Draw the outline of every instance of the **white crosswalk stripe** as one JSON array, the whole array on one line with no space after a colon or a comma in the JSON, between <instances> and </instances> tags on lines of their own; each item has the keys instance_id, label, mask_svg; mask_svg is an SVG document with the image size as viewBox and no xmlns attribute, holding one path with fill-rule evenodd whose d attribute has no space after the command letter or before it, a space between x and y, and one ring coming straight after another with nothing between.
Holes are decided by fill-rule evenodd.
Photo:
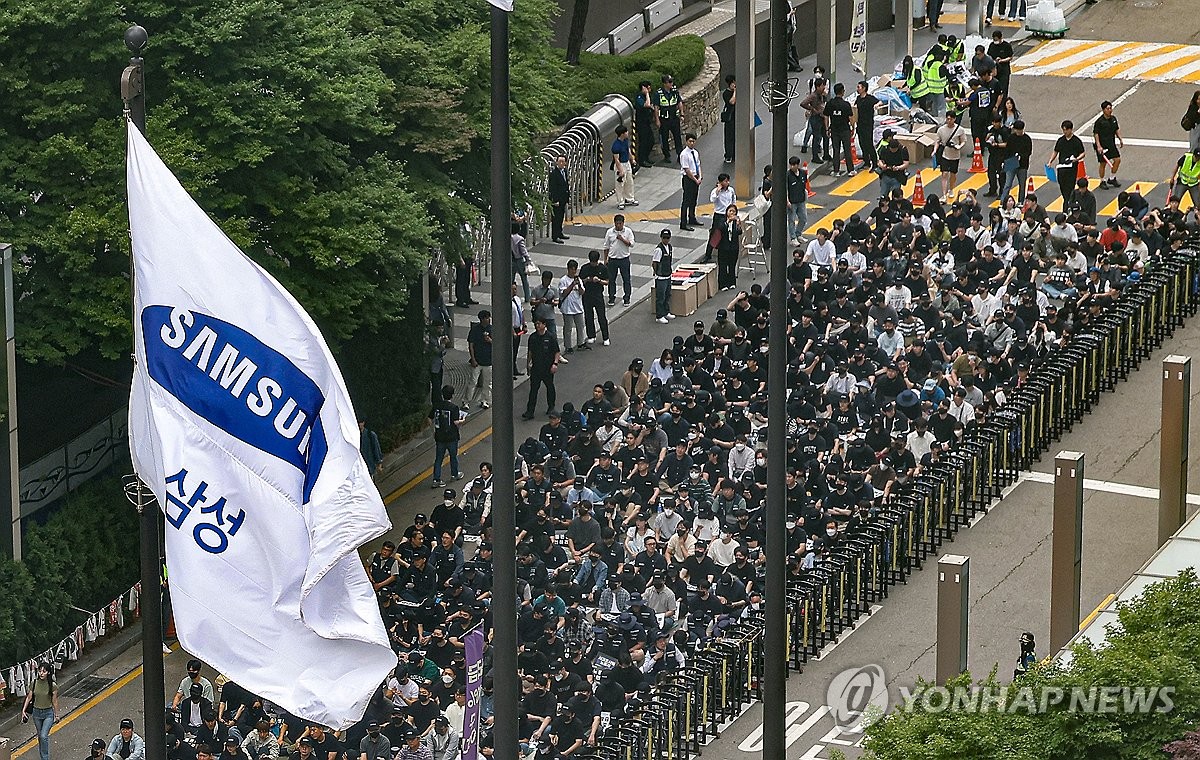
<instances>
[{"instance_id":1,"label":"white crosswalk stripe","mask_svg":"<svg viewBox=\"0 0 1200 760\"><path fill-rule=\"evenodd\" d=\"M1033 50L1019 57L1013 64L1013 73L1018 75L1158 81L1163 82L1183 82L1200 84L1200 45L1086 40L1051 40L1043 43Z\"/></svg>"}]
</instances>

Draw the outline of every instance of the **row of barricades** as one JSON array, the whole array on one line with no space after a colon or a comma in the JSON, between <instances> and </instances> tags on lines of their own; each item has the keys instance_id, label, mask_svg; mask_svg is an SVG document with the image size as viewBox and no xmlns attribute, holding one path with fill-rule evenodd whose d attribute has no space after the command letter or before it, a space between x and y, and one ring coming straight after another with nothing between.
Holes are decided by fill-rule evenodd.
<instances>
[{"instance_id":1,"label":"row of barricades","mask_svg":"<svg viewBox=\"0 0 1200 760\"><path fill-rule=\"evenodd\" d=\"M888 595L890 587L903 582L959 530L985 511L1055 441L1092 410L1102 394L1111 390L1170 336L1200 305L1200 237L1187 248L1172 252L1148 266L1140 281L1126 285L1116 300L1065 347L1047 356L984 424L971 429L962 442L879 511L873 524L846 540L802 576L788 579L788 663L796 670L869 612L870 606ZM689 658L687 667L653 690L651 698L631 715L614 719L596 744L580 756L610 760L687 760L758 697L764 664L761 647L762 623L741 622Z\"/></svg>"}]
</instances>

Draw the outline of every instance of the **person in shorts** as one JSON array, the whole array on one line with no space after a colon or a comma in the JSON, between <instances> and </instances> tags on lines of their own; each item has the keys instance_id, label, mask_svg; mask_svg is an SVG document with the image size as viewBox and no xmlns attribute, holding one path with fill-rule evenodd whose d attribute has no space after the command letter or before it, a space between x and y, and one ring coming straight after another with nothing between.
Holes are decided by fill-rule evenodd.
<instances>
[{"instance_id":1,"label":"person in shorts","mask_svg":"<svg viewBox=\"0 0 1200 760\"><path fill-rule=\"evenodd\" d=\"M1123 141L1118 120L1113 114L1113 102L1106 100L1101 103L1102 112L1093 126L1093 139L1099 167L1098 174L1101 187L1120 187L1117 175L1121 162L1120 150L1123 146ZM1111 177L1106 180L1106 170L1111 167Z\"/></svg>"}]
</instances>

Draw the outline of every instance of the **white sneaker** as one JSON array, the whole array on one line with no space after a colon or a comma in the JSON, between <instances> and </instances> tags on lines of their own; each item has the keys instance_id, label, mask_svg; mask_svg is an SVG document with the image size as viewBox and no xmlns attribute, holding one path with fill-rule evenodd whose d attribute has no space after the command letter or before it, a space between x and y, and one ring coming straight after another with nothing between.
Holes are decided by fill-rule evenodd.
<instances>
[{"instance_id":1,"label":"white sneaker","mask_svg":"<svg viewBox=\"0 0 1200 760\"><path fill-rule=\"evenodd\" d=\"M635 207L639 206L639 202L636 200L629 200L631 201L627 201L627 205L633 206Z\"/></svg>"},{"instance_id":2,"label":"white sneaker","mask_svg":"<svg viewBox=\"0 0 1200 760\"><path fill-rule=\"evenodd\" d=\"M593 344L597 341L596 340L593 336L592 338L588 338L586 341L587 344Z\"/></svg>"},{"instance_id":3,"label":"white sneaker","mask_svg":"<svg viewBox=\"0 0 1200 760\"><path fill-rule=\"evenodd\" d=\"M164 643L162 646L163 653L166 654L170 654L172 651L170 647L166 644Z\"/></svg>"},{"instance_id":4,"label":"white sneaker","mask_svg":"<svg viewBox=\"0 0 1200 760\"><path fill-rule=\"evenodd\" d=\"M559 362L563 364L569 364L569 362L564 355L559 357Z\"/></svg>"},{"instance_id":5,"label":"white sneaker","mask_svg":"<svg viewBox=\"0 0 1200 760\"><path fill-rule=\"evenodd\" d=\"M607 346L611 345L610 344L610 340L609 339L605 339L602 341L602 345Z\"/></svg>"},{"instance_id":6,"label":"white sneaker","mask_svg":"<svg viewBox=\"0 0 1200 760\"><path fill-rule=\"evenodd\" d=\"M660 317L655 321L660 324L667 324L669 320L665 317Z\"/></svg>"},{"instance_id":7,"label":"white sneaker","mask_svg":"<svg viewBox=\"0 0 1200 760\"><path fill-rule=\"evenodd\" d=\"M623 211L625 208L625 204L623 203L619 203L617 207L618 209Z\"/></svg>"},{"instance_id":8,"label":"white sneaker","mask_svg":"<svg viewBox=\"0 0 1200 760\"><path fill-rule=\"evenodd\" d=\"M461 409L465 411L469 411L470 407L469 403L465 402L463 402Z\"/></svg>"},{"instance_id":9,"label":"white sneaker","mask_svg":"<svg viewBox=\"0 0 1200 760\"><path fill-rule=\"evenodd\" d=\"M673 313L669 313L666 315L667 319L671 320L675 319L677 315L674 315Z\"/></svg>"},{"instance_id":10,"label":"white sneaker","mask_svg":"<svg viewBox=\"0 0 1200 760\"><path fill-rule=\"evenodd\" d=\"M488 409L491 405L486 402L482 402L480 406L481 406L481 409Z\"/></svg>"}]
</instances>

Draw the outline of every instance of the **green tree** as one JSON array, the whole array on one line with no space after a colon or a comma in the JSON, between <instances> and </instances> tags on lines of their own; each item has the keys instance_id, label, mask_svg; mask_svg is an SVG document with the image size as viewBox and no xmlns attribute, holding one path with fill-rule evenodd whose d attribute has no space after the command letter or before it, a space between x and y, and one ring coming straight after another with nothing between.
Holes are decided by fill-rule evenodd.
<instances>
[{"instance_id":1,"label":"green tree","mask_svg":"<svg viewBox=\"0 0 1200 760\"><path fill-rule=\"evenodd\" d=\"M129 354L128 242L118 75L127 55L120 40L127 25L136 20L150 31L147 60L148 138L189 191L239 246L280 280L314 317L342 362L379 361L379 355L343 354L345 344L369 343L373 350L419 355L422 319L414 319L410 300L432 248L462 253L461 225L487 208L488 66L487 4L442 0L306 0L146 0L129 7L97 0L48 0L13 4L0 17L0 100L11 106L0 113L0 236L17 244L18 343L22 358L60 363L91 348L110 358ZM562 67L549 47L550 0L525 0L512 18L514 155L519 159L532 151L533 136L547 131L572 99L556 86ZM411 366L382 361L394 371L377 384L350 388L355 398L377 397L384 386L413 387ZM424 394L407 392L372 422L380 428L420 406ZM360 335L392 336L395 342L352 340Z\"/></svg>"},{"instance_id":2,"label":"green tree","mask_svg":"<svg viewBox=\"0 0 1200 760\"><path fill-rule=\"evenodd\" d=\"M1100 648L1086 643L1074 647L1072 660L1066 667L1053 664L1037 667L1019 680L1019 686L1031 687L1039 699L1044 690L1112 686L1138 688L1173 687L1170 711L1129 712L1073 711L1060 704L1041 713L1010 709L1006 711L936 711L919 702L912 711L899 711L869 726L865 746L872 757L899 760L922 758L1004 757L1016 760L1066 760L1162 758L1162 747L1194 727L1200 716L1200 580L1192 569L1150 587L1138 599L1120 605L1120 628L1112 630ZM1014 686L998 684L995 669L980 685L1009 690L1011 706ZM949 681L947 686L969 686L972 682L970 674Z\"/></svg>"}]
</instances>

